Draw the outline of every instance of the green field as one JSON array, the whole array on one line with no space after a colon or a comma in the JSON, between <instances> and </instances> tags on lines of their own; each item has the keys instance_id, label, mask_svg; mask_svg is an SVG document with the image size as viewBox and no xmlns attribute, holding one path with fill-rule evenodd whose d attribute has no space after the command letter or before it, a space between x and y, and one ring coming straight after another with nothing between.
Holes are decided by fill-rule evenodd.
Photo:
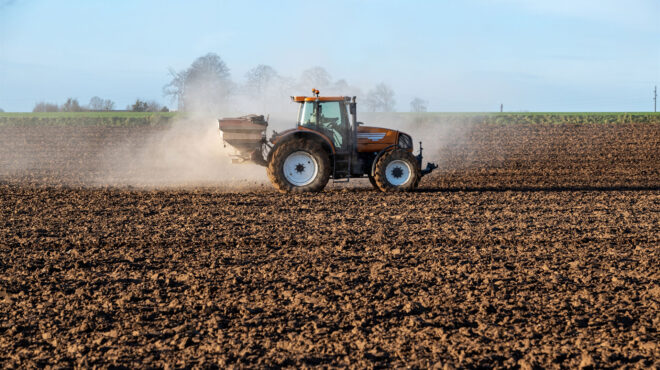
<instances>
[{"instance_id":1,"label":"green field","mask_svg":"<svg viewBox=\"0 0 660 370\"><path fill-rule=\"evenodd\" d=\"M121 126L154 125L163 124L168 122L178 114L174 112L161 113L159 112L52 112L48 113L0 113L0 125L102 125Z\"/></svg>"},{"instance_id":2,"label":"green field","mask_svg":"<svg viewBox=\"0 0 660 370\"><path fill-rule=\"evenodd\" d=\"M660 124L660 113L636 112L581 112L559 113L555 112L485 113L440 112L414 113L359 113L359 118L368 117L370 121L385 117L388 121L399 119L403 121L413 120L417 123L440 123L473 124L477 123L496 124L615 124L638 123L651 123ZM100 125L123 126L152 125L166 124L179 113L173 112L163 113L141 112L56 112L54 113L0 113L0 125Z\"/></svg>"}]
</instances>

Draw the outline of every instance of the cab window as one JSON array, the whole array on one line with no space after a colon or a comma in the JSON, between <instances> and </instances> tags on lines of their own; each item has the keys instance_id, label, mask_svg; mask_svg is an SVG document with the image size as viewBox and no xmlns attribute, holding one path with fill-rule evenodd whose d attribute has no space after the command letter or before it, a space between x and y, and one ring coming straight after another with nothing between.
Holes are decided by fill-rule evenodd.
<instances>
[{"instance_id":1,"label":"cab window","mask_svg":"<svg viewBox=\"0 0 660 370\"><path fill-rule=\"evenodd\" d=\"M319 116L319 121L317 125L317 116L315 108L315 102L306 102L301 105L299 113L299 124L303 126L312 128L318 130L333 140L334 143L337 148L342 148L345 140L347 122L344 122L346 115L342 112L346 109L341 102L318 102Z\"/></svg>"},{"instance_id":2,"label":"cab window","mask_svg":"<svg viewBox=\"0 0 660 370\"><path fill-rule=\"evenodd\" d=\"M315 106L314 102L305 102L300 105L299 114L298 125L305 126L309 127L315 125L316 115Z\"/></svg>"}]
</instances>

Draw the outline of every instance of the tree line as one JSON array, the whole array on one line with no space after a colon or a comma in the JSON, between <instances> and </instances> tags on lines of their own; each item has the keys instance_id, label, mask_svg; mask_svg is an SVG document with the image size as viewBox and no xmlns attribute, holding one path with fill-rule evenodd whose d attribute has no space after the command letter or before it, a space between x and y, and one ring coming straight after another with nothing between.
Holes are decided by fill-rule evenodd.
<instances>
[{"instance_id":1,"label":"tree line","mask_svg":"<svg viewBox=\"0 0 660 370\"><path fill-rule=\"evenodd\" d=\"M77 98L68 98L64 103L59 105L54 103L43 102L37 102L33 108L33 112L84 112L111 111L115 110L115 102L109 99L103 99L97 96L92 97L87 105L81 105ZM163 106L157 102L152 100L148 101L137 98L135 103L126 107L125 111L142 112L167 112L170 110L165 106Z\"/></svg>"},{"instance_id":2,"label":"tree line","mask_svg":"<svg viewBox=\"0 0 660 370\"><path fill-rule=\"evenodd\" d=\"M95 111L109 111L114 109L115 103L108 99L103 99L97 96L95 96L90 99L89 105L81 105L77 98L68 98L64 103L59 105L54 103L44 102L37 102L33 108L33 112L72 112Z\"/></svg>"},{"instance_id":3,"label":"tree line","mask_svg":"<svg viewBox=\"0 0 660 370\"><path fill-rule=\"evenodd\" d=\"M180 111L215 111L233 105L242 97L259 104L259 108L264 109L268 102L277 99L283 99L296 93L308 93L313 88L319 89L326 95L338 94L363 97L361 106L372 112L393 112L396 104L395 94L392 88L385 83L379 83L364 95L361 89L348 83L345 79L334 80L328 70L317 66L304 70L297 79L282 75L269 65L261 64L249 70L245 75L245 81L239 84L233 81L229 68L219 55L211 52L194 60L188 68L180 71L170 69L171 80L163 89L164 95L170 97ZM420 112L426 111L428 102L416 97L411 103L411 111Z\"/></svg>"},{"instance_id":4,"label":"tree line","mask_svg":"<svg viewBox=\"0 0 660 370\"><path fill-rule=\"evenodd\" d=\"M358 96L360 100L359 108L372 112L391 112L395 110L396 102L394 90L384 82L379 83L364 94L360 88L350 84L343 78L335 80L327 70L318 66L303 70L298 78L294 78L282 75L269 65L260 64L248 71L242 84L233 81L229 68L218 54L209 53L195 59L189 67L180 71L170 69L171 81L163 87L163 94L171 99L179 111L200 112L213 112L239 110L264 111L285 100L290 95L309 94L312 88L319 89L325 95L337 95ZM111 111L115 109L114 101L94 96L87 105L81 105L76 98L69 98L61 105L41 101L35 104L32 112L62 112ZM138 98L134 103L126 107L126 111L143 112L166 112L170 109L152 100L143 100ZM428 104L426 100L416 97L410 103L410 112L426 112ZM241 102L247 106L240 107Z\"/></svg>"}]
</instances>

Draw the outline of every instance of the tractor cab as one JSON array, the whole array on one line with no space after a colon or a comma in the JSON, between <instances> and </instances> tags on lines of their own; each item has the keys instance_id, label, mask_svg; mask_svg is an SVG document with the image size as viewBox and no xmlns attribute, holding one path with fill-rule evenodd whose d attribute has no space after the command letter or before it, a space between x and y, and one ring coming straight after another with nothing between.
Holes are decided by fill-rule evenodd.
<instances>
[{"instance_id":1,"label":"tractor cab","mask_svg":"<svg viewBox=\"0 0 660 370\"><path fill-rule=\"evenodd\" d=\"M316 131L327 137L332 143L337 151L346 151L350 150L351 132L352 123L350 122L348 113L352 104L350 97L317 97L306 97L300 96L292 97L292 100L301 104L298 110L297 127Z\"/></svg>"}]
</instances>

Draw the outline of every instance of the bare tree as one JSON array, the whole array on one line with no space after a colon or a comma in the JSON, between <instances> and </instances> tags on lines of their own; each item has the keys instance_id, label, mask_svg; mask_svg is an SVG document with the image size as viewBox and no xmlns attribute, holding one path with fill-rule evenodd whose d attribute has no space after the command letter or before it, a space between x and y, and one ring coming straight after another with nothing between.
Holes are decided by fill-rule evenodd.
<instances>
[{"instance_id":1,"label":"bare tree","mask_svg":"<svg viewBox=\"0 0 660 370\"><path fill-rule=\"evenodd\" d=\"M142 100L138 98L134 104L127 107L127 111L128 110L135 112L146 112L148 108L148 105L146 101L142 101Z\"/></svg>"},{"instance_id":2,"label":"bare tree","mask_svg":"<svg viewBox=\"0 0 660 370\"><path fill-rule=\"evenodd\" d=\"M188 69L178 72L170 70L172 81L163 88L164 94L177 101L179 110L192 111L202 111L206 112L217 111L219 106L226 104L229 96L233 89L233 84L230 79L230 74L229 69L221 58L216 53L209 53L196 59Z\"/></svg>"},{"instance_id":3,"label":"bare tree","mask_svg":"<svg viewBox=\"0 0 660 370\"><path fill-rule=\"evenodd\" d=\"M269 91L272 83L279 77L277 73L271 66L261 64L249 70L246 74L246 89L248 94L252 96L260 96Z\"/></svg>"},{"instance_id":4,"label":"bare tree","mask_svg":"<svg viewBox=\"0 0 660 370\"><path fill-rule=\"evenodd\" d=\"M114 110L115 104L112 100L108 99L104 99L106 100L103 100L102 109L106 111Z\"/></svg>"},{"instance_id":5,"label":"bare tree","mask_svg":"<svg viewBox=\"0 0 660 370\"><path fill-rule=\"evenodd\" d=\"M316 66L318 67L313 67L302 72L300 80L300 88L310 90L314 88L319 89L324 89L330 87L332 79L330 74L323 68Z\"/></svg>"},{"instance_id":6,"label":"bare tree","mask_svg":"<svg viewBox=\"0 0 660 370\"><path fill-rule=\"evenodd\" d=\"M66 102L61 106L61 111L66 112L79 112L83 111L83 110L79 103L77 99L73 98L68 98Z\"/></svg>"},{"instance_id":7,"label":"bare tree","mask_svg":"<svg viewBox=\"0 0 660 370\"><path fill-rule=\"evenodd\" d=\"M97 96L95 96L90 99L90 101L88 105L88 109L94 111L108 111L113 109L115 105L116 104L112 101L108 99L103 99Z\"/></svg>"},{"instance_id":8,"label":"bare tree","mask_svg":"<svg viewBox=\"0 0 660 370\"><path fill-rule=\"evenodd\" d=\"M340 79L335 81L332 86L328 89L328 93L336 95L351 96L356 96L360 97L362 94L361 90L357 87L351 85L344 79Z\"/></svg>"},{"instance_id":9,"label":"bare tree","mask_svg":"<svg viewBox=\"0 0 660 370\"><path fill-rule=\"evenodd\" d=\"M373 89L369 91L365 100L366 105L368 110L372 112L390 112L394 111L395 102L394 97L394 91L387 85L383 83L380 83Z\"/></svg>"},{"instance_id":10,"label":"bare tree","mask_svg":"<svg viewBox=\"0 0 660 370\"><path fill-rule=\"evenodd\" d=\"M45 102L41 101L43 102L37 102L34 107L32 111L35 112L58 112L59 108L57 104L49 103Z\"/></svg>"},{"instance_id":11,"label":"bare tree","mask_svg":"<svg viewBox=\"0 0 660 370\"><path fill-rule=\"evenodd\" d=\"M347 91L350 87L346 80L344 79L340 79L336 81L335 81L332 87L333 90L342 91Z\"/></svg>"},{"instance_id":12,"label":"bare tree","mask_svg":"<svg viewBox=\"0 0 660 370\"><path fill-rule=\"evenodd\" d=\"M184 101L183 97L185 92L185 82L187 70L182 71L178 72L172 68L169 68L169 73L172 79L168 84L163 87L163 92L164 96L169 97L171 102L176 102L179 110L184 110Z\"/></svg>"},{"instance_id":13,"label":"bare tree","mask_svg":"<svg viewBox=\"0 0 660 370\"><path fill-rule=\"evenodd\" d=\"M148 101L137 98L135 103L127 107L127 111L128 110L135 112L157 112L162 111L164 112L169 111L166 106L165 108L157 102L153 100Z\"/></svg>"},{"instance_id":14,"label":"bare tree","mask_svg":"<svg viewBox=\"0 0 660 370\"><path fill-rule=\"evenodd\" d=\"M259 109L262 111L272 110L274 106L279 106L284 101L284 97L289 95L282 94L282 90L286 83L285 78L281 77L271 66L261 64L249 70L246 74L246 82L243 89L245 94L249 97L252 102L259 101L259 107L254 107L251 109ZM288 93L292 92L289 89Z\"/></svg>"},{"instance_id":15,"label":"bare tree","mask_svg":"<svg viewBox=\"0 0 660 370\"><path fill-rule=\"evenodd\" d=\"M88 109L94 111L99 111L103 110L104 106L103 103L105 102L100 97L96 96L95 96L90 99L90 101L88 105Z\"/></svg>"},{"instance_id":16,"label":"bare tree","mask_svg":"<svg viewBox=\"0 0 660 370\"><path fill-rule=\"evenodd\" d=\"M410 102L411 112L427 112L427 108L428 102L418 97L416 97Z\"/></svg>"},{"instance_id":17,"label":"bare tree","mask_svg":"<svg viewBox=\"0 0 660 370\"><path fill-rule=\"evenodd\" d=\"M162 110L163 106L159 103L153 100L149 101L147 101L147 111L152 112L158 112Z\"/></svg>"}]
</instances>

